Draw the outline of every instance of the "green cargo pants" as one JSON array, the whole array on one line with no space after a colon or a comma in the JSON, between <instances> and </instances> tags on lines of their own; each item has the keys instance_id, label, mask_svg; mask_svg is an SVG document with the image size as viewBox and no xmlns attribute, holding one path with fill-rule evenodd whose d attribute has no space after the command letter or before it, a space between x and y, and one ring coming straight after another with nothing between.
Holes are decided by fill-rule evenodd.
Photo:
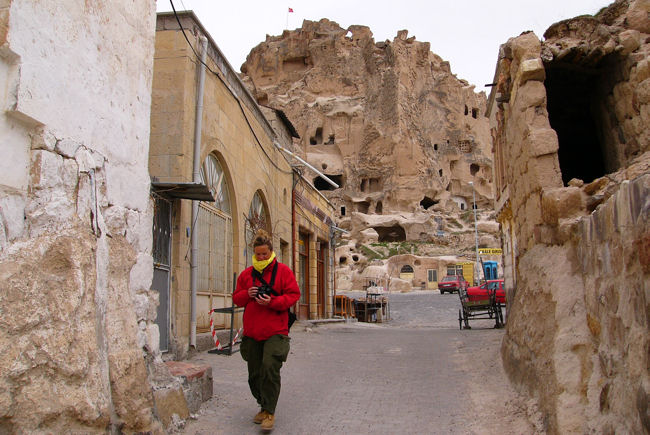
<instances>
[{"instance_id":1,"label":"green cargo pants","mask_svg":"<svg viewBox=\"0 0 650 435\"><path fill-rule=\"evenodd\" d=\"M257 341L245 335L242 339L240 350L242 357L248 363L248 381L251 392L259 404L262 409L274 414L280 392L281 384L280 370L288 355L290 347L290 337L282 335L275 335L264 341Z\"/></svg>"}]
</instances>

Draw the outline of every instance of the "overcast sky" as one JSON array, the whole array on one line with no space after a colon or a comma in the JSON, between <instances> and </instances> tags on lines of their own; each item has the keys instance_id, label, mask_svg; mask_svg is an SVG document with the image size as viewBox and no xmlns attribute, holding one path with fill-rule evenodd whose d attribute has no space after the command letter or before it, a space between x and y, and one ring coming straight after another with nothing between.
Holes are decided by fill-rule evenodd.
<instances>
[{"instance_id":1,"label":"overcast sky","mask_svg":"<svg viewBox=\"0 0 650 435\"><path fill-rule=\"evenodd\" d=\"M368 26L373 33L375 41L393 40L399 30L405 29L419 41L430 42L431 51L450 62L452 73L476 86L476 91L490 90L483 85L492 82L499 46L524 31L533 30L541 39L545 30L555 22L579 15L595 13L612 2L608 0L409 0L322 0L243 0L239 1L199 0L172 0L176 11L192 9L237 72L252 48L265 40L266 35L280 35L284 29L300 28L304 19L315 21L326 18L336 22L344 29L355 24ZM157 11L172 11L170 0L157 0Z\"/></svg>"}]
</instances>

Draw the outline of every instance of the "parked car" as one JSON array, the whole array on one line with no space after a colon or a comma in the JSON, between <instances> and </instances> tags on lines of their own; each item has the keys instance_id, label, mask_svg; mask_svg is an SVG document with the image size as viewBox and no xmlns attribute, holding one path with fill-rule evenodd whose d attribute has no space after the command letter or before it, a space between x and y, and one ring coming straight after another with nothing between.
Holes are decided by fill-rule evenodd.
<instances>
[{"instance_id":1,"label":"parked car","mask_svg":"<svg viewBox=\"0 0 650 435\"><path fill-rule=\"evenodd\" d=\"M480 285L467 288L467 293L470 298L474 297L475 298L488 297L488 290L496 290L496 302L501 305L505 305L506 300L504 284L504 279L498 279L496 280L489 280L485 282Z\"/></svg>"},{"instance_id":2,"label":"parked car","mask_svg":"<svg viewBox=\"0 0 650 435\"><path fill-rule=\"evenodd\" d=\"M438 287L440 294L444 294L446 292L452 293L457 292L461 289L468 289L468 283L462 275L447 275L438 283Z\"/></svg>"}]
</instances>

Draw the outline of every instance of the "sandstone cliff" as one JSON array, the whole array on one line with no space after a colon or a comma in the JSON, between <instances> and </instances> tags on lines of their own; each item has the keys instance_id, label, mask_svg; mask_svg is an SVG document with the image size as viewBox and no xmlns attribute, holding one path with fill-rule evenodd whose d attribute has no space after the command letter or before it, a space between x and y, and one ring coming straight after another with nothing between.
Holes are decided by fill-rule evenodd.
<instances>
[{"instance_id":1,"label":"sandstone cliff","mask_svg":"<svg viewBox=\"0 0 650 435\"><path fill-rule=\"evenodd\" d=\"M461 246L450 246L445 253L474 255L473 222L458 218L472 206L474 185L477 205L488 217L492 204L491 140L488 121L485 117L486 95L452 74L448 62L431 52L429 43L417 41L403 30L391 41L375 42L369 27L355 25L343 30L336 22L323 19L318 22L304 21L302 28L285 32L280 36L271 36L252 50L241 68L245 81L260 104L284 110L301 137L294 144L296 152L341 187L334 188L315 173L307 174L337 208L340 226L350 231L350 239L362 242L391 242L412 241L448 245L443 239L452 232L463 234ZM483 245L498 246L495 237L490 237Z\"/></svg>"}]
</instances>

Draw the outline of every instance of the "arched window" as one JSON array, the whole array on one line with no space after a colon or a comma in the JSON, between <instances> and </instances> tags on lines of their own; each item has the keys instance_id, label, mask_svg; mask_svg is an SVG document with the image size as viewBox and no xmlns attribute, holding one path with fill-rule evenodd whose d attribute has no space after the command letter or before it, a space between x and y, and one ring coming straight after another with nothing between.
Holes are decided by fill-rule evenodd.
<instances>
[{"instance_id":1,"label":"arched window","mask_svg":"<svg viewBox=\"0 0 650 435\"><path fill-rule=\"evenodd\" d=\"M226 174L218 159L213 155L208 155L202 165L200 172L201 180L210 190L215 198L215 202L200 201L196 225L194 230L198 232L198 266L197 289L197 331L202 332L210 331L210 316L204 315L212 309L230 305L229 296L232 290L233 248L233 238L231 208L229 189ZM215 325L226 325L225 315L214 315Z\"/></svg>"},{"instance_id":2,"label":"arched window","mask_svg":"<svg viewBox=\"0 0 650 435\"><path fill-rule=\"evenodd\" d=\"M260 228L270 233L269 220L267 208L259 191L253 195L246 221L246 227L247 243L251 245L255 234Z\"/></svg>"},{"instance_id":3,"label":"arched window","mask_svg":"<svg viewBox=\"0 0 650 435\"><path fill-rule=\"evenodd\" d=\"M409 265L405 265L400 269L400 273L414 273L414 272L413 268Z\"/></svg>"},{"instance_id":4,"label":"arched window","mask_svg":"<svg viewBox=\"0 0 650 435\"><path fill-rule=\"evenodd\" d=\"M200 173L201 179L210 190L215 198L214 206L218 209L230 215L231 213L231 208L229 194L224 172L218 160L212 154L207 156L201 168Z\"/></svg>"}]
</instances>

